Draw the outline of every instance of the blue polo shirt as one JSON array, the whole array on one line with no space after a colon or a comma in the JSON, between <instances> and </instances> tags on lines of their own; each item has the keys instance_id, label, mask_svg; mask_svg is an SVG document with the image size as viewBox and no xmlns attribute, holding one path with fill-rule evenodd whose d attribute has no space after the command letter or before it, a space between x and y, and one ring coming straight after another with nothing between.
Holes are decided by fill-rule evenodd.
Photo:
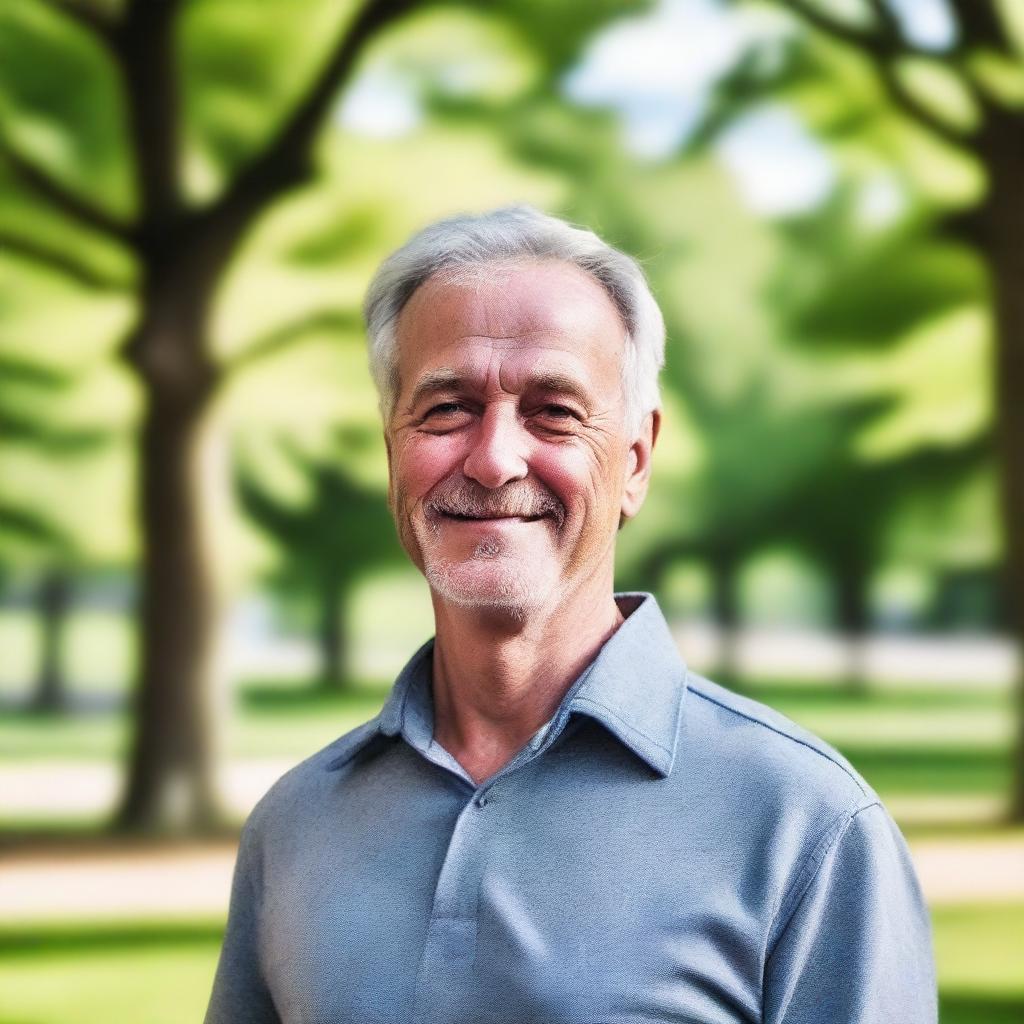
<instances>
[{"instance_id":1,"label":"blue polo shirt","mask_svg":"<svg viewBox=\"0 0 1024 1024\"><path fill-rule=\"evenodd\" d=\"M299 765L276 783L253 811L242 833L223 948L206 1024L392 1024L580 1024L652 1022L814 1024L933 1024L938 1017L928 915L901 835L871 789L837 752L775 712L687 672L653 596L619 595L626 620L567 693L552 720L499 772L478 786L432 738L431 643L420 650L401 673L381 714Z\"/></svg>"}]
</instances>

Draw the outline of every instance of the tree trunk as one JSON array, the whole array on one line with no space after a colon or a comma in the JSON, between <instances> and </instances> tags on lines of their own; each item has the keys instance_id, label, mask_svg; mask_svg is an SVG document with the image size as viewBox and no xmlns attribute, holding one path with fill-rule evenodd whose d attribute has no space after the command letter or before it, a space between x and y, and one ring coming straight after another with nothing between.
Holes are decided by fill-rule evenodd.
<instances>
[{"instance_id":1,"label":"tree trunk","mask_svg":"<svg viewBox=\"0 0 1024 1024\"><path fill-rule=\"evenodd\" d=\"M1024 660L1024 285L1024 141L1019 115L995 119L987 135L986 159L990 176L989 194L981 217L990 264L994 294L995 329L994 389L996 397L996 432L1001 468L1001 501L1006 570L1013 628ZM1024 665L1018 671L1015 702L1017 720L1010 815L1014 822L1024 821Z\"/></svg>"},{"instance_id":2,"label":"tree trunk","mask_svg":"<svg viewBox=\"0 0 1024 1024\"><path fill-rule=\"evenodd\" d=\"M135 700L135 733L126 790L116 823L124 829L152 832L197 832L211 829L223 820L214 785L215 696L210 678L219 615L208 539L209 519L203 510L207 482L201 478L209 429L205 419L211 389L197 366L187 364L187 353L201 348L186 342L172 327L162 351L180 361L172 368L157 361L142 370L150 385L148 408L141 435L139 511L143 547L141 565L140 665ZM138 348L161 351L143 335Z\"/></svg>"},{"instance_id":3,"label":"tree trunk","mask_svg":"<svg viewBox=\"0 0 1024 1024\"><path fill-rule=\"evenodd\" d=\"M716 551L710 561L712 584L713 613L719 632L719 651L717 671L721 681L728 685L734 684L739 677L738 638L740 620L736 580L738 561L732 552Z\"/></svg>"},{"instance_id":4,"label":"tree trunk","mask_svg":"<svg viewBox=\"0 0 1024 1024\"><path fill-rule=\"evenodd\" d=\"M51 713L64 709L67 699L62 661L64 628L72 597L71 579L65 570L54 568L46 572L40 583L37 608L41 627L41 653L35 691L31 701L31 709L40 712Z\"/></svg>"},{"instance_id":5,"label":"tree trunk","mask_svg":"<svg viewBox=\"0 0 1024 1024\"><path fill-rule=\"evenodd\" d=\"M865 648L869 622L867 597L868 575L862 563L837 565L833 568L837 600L836 617L840 634L846 647L846 680L849 691L863 696L867 691Z\"/></svg>"},{"instance_id":6,"label":"tree trunk","mask_svg":"<svg viewBox=\"0 0 1024 1024\"><path fill-rule=\"evenodd\" d=\"M333 580L326 583L322 589L321 598L319 640L320 649L321 687L326 690L339 691L346 688L348 651L345 617L345 603L342 587L339 582Z\"/></svg>"}]
</instances>

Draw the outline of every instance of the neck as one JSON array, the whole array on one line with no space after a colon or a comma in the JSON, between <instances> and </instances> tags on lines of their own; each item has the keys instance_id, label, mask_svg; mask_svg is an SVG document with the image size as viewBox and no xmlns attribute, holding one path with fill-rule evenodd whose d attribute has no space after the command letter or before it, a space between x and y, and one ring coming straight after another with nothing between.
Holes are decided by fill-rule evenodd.
<instances>
[{"instance_id":1,"label":"neck","mask_svg":"<svg viewBox=\"0 0 1024 1024\"><path fill-rule=\"evenodd\" d=\"M555 711L570 686L624 620L613 598L610 577L599 594L591 588L562 598L556 606L529 611L524 617L489 609L453 606L434 597L436 628L433 665L434 737L478 783L493 775L519 751Z\"/></svg>"}]
</instances>

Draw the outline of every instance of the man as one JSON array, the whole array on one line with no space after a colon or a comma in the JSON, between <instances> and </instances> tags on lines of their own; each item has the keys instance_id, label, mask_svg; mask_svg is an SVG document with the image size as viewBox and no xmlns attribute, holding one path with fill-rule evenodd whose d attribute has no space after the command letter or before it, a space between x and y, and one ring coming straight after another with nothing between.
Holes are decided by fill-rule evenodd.
<instances>
[{"instance_id":1,"label":"man","mask_svg":"<svg viewBox=\"0 0 1024 1024\"><path fill-rule=\"evenodd\" d=\"M402 543L430 585L437 634L404 668L381 714L284 775L256 807L242 835L225 939L207 1024L282 1022L702 1022L913 1024L937 1019L928 919L903 840L874 793L838 754L782 717L686 671L653 596L612 593L616 532L643 504L660 420L657 380L665 340L661 316L636 264L589 233L524 207L433 224L385 262L368 291L366 314L389 460L391 506Z\"/></svg>"}]
</instances>

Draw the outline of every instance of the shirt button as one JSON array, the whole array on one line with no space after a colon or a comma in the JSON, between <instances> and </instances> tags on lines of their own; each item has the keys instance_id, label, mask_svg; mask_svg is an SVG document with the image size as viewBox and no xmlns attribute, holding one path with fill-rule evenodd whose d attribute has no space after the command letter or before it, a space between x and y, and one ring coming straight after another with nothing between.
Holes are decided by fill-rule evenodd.
<instances>
[{"instance_id":1,"label":"shirt button","mask_svg":"<svg viewBox=\"0 0 1024 1024\"><path fill-rule=\"evenodd\" d=\"M477 808L482 808L486 806L488 802L488 798L486 795L482 795L476 799Z\"/></svg>"}]
</instances>

